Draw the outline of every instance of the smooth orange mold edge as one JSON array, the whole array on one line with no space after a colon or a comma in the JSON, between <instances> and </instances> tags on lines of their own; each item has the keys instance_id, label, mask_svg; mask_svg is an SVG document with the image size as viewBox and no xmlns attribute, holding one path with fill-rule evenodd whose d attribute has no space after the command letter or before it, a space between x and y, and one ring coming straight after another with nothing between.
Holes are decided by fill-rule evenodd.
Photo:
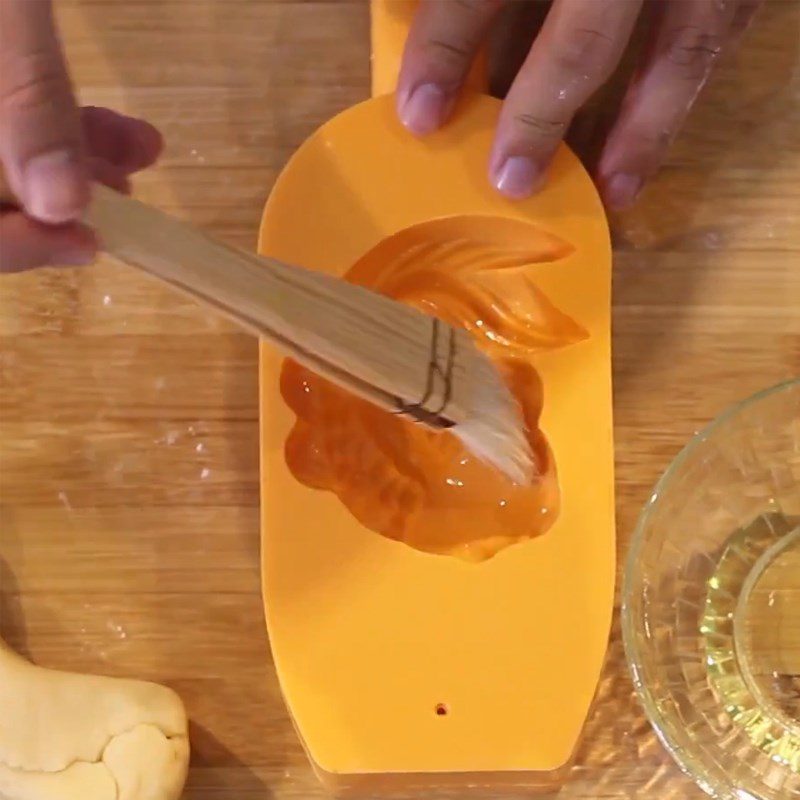
<instances>
[{"instance_id":1,"label":"smooth orange mold edge","mask_svg":"<svg viewBox=\"0 0 800 800\"><path fill-rule=\"evenodd\" d=\"M281 358L261 347L263 593L274 659L288 707L319 776L335 793L411 794L443 785L483 787L551 785L574 751L602 666L612 611L614 572L613 467L609 339L610 251L603 210L589 178L567 148L560 150L546 191L524 203L509 203L492 192L486 181L486 162L499 104L488 97L468 97L447 129L423 141L413 139L398 125L389 96L351 108L321 128L295 155L278 181L265 210L258 247L262 253L366 282L463 323L494 320L494 337L475 327L494 357L511 356L512 381L531 422L543 477L530 494L515 500L520 515L491 516L475 495L506 497L484 468L470 464L470 511L441 494L437 514L419 515L419 496L396 478L396 459L364 453L387 431L375 416L359 448L343 454L335 470L308 459L311 446L326 440L329 454L347 447L346 422L369 414L348 397L289 366L282 387L300 421L280 396ZM410 4L373 3L374 83L388 82ZM424 480L450 477L461 456L421 431L403 446L427 448L427 462L438 466ZM359 476L352 471L365 460L375 468L377 496L357 491ZM309 412L304 380L327 400ZM527 508L546 514L521 528ZM347 506L361 519L388 539L359 524Z\"/></svg>"}]
</instances>

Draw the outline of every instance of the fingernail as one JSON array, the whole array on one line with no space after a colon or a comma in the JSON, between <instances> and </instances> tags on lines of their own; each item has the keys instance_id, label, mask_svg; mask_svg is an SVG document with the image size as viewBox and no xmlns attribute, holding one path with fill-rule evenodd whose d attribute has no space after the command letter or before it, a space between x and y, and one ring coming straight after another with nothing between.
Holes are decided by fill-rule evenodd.
<instances>
[{"instance_id":1,"label":"fingernail","mask_svg":"<svg viewBox=\"0 0 800 800\"><path fill-rule=\"evenodd\" d=\"M136 138L143 143L150 149L156 149L160 150L163 146L164 142L163 136L159 130L153 125L145 120L139 118L126 115L126 119L129 121L135 133Z\"/></svg>"},{"instance_id":2,"label":"fingernail","mask_svg":"<svg viewBox=\"0 0 800 800\"><path fill-rule=\"evenodd\" d=\"M47 223L58 224L74 220L79 216L88 197L88 186L81 176L73 154L65 149L41 154L30 160L25 168L23 175L23 190L26 209L33 217Z\"/></svg>"},{"instance_id":3,"label":"fingernail","mask_svg":"<svg viewBox=\"0 0 800 800\"><path fill-rule=\"evenodd\" d=\"M125 163L125 167L137 171L153 163L160 155L164 148L164 140L160 131L146 121L132 117L127 117L131 130L131 145L132 151Z\"/></svg>"},{"instance_id":4,"label":"fingernail","mask_svg":"<svg viewBox=\"0 0 800 800\"><path fill-rule=\"evenodd\" d=\"M533 194L543 181L542 174L533 160L525 156L513 156L506 159L494 177L494 184L498 191L511 199L523 199Z\"/></svg>"},{"instance_id":5,"label":"fingernail","mask_svg":"<svg viewBox=\"0 0 800 800\"><path fill-rule=\"evenodd\" d=\"M400 120L406 128L416 135L425 135L434 131L443 123L446 111L447 101L447 96L441 88L434 84L422 84L415 89L403 103L400 112Z\"/></svg>"},{"instance_id":6,"label":"fingernail","mask_svg":"<svg viewBox=\"0 0 800 800\"><path fill-rule=\"evenodd\" d=\"M622 209L630 205L634 202L641 190L643 185L643 181L641 177L637 175L624 173L617 173L608 180L605 193L607 205L615 209Z\"/></svg>"}]
</instances>

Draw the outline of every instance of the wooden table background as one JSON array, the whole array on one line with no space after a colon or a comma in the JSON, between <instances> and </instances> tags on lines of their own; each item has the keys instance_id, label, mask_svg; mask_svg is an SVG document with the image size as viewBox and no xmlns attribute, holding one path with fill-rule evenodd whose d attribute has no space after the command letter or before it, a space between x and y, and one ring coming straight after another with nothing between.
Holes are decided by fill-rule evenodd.
<instances>
[{"instance_id":1,"label":"wooden table background","mask_svg":"<svg viewBox=\"0 0 800 800\"><path fill-rule=\"evenodd\" d=\"M192 718L193 763L186 796L189 800L322 798L284 710L267 648L259 586L256 341L139 275L104 261L92 269L48 271L4 278L0 287L0 391L2 510L0 541L0 632L13 646L46 666L147 678L169 684L182 694ZM691 434L735 400L800 372L800 2L779 0L767 6L740 54L726 58L663 171L635 210L615 220L615 389L620 559L624 556L639 508L659 474ZM278 171L298 144L325 119L368 94L368 11L366 3L247 0L63 0L57 3L71 65L83 102L111 106L149 118L163 129L169 146L159 167L137 180L140 196L241 246L253 248L262 204ZM569 783L558 798L699 798L702 794L673 766L646 723L625 670L617 619L599 697Z\"/></svg>"}]
</instances>

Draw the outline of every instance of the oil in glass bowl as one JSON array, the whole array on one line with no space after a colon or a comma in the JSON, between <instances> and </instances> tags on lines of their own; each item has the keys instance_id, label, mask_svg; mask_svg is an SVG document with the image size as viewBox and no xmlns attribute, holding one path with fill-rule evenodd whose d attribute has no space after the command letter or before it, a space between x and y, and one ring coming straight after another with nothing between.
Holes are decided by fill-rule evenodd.
<instances>
[{"instance_id":1,"label":"oil in glass bowl","mask_svg":"<svg viewBox=\"0 0 800 800\"><path fill-rule=\"evenodd\" d=\"M626 650L636 688L655 730L681 767L710 795L721 800L800 800L800 384L800 379L769 390L728 412L687 446L659 483L641 517L628 562L623 591L623 628Z\"/></svg>"},{"instance_id":2,"label":"oil in glass bowl","mask_svg":"<svg viewBox=\"0 0 800 800\"><path fill-rule=\"evenodd\" d=\"M746 733L752 744L776 763L785 765L795 773L800 773L800 519L777 513L761 517L752 524L737 531L724 549L716 570L708 581L708 593L700 630L705 640L709 680L727 713Z\"/></svg>"}]
</instances>

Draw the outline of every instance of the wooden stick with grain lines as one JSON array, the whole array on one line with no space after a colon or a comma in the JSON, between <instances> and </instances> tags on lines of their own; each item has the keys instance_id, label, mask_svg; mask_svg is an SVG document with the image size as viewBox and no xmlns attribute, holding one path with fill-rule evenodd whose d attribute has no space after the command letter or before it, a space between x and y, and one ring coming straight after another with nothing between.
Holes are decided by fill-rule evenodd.
<instances>
[{"instance_id":1,"label":"wooden stick with grain lines","mask_svg":"<svg viewBox=\"0 0 800 800\"><path fill-rule=\"evenodd\" d=\"M86 222L97 230L104 250L122 262L141 269L219 311L249 331L265 339L308 368L390 412L404 415L433 428L450 429L477 455L519 482L530 480L534 468L519 406L489 358L478 350L467 331L454 328L415 309L335 277L235 249L158 210L96 184Z\"/></svg>"}]
</instances>

